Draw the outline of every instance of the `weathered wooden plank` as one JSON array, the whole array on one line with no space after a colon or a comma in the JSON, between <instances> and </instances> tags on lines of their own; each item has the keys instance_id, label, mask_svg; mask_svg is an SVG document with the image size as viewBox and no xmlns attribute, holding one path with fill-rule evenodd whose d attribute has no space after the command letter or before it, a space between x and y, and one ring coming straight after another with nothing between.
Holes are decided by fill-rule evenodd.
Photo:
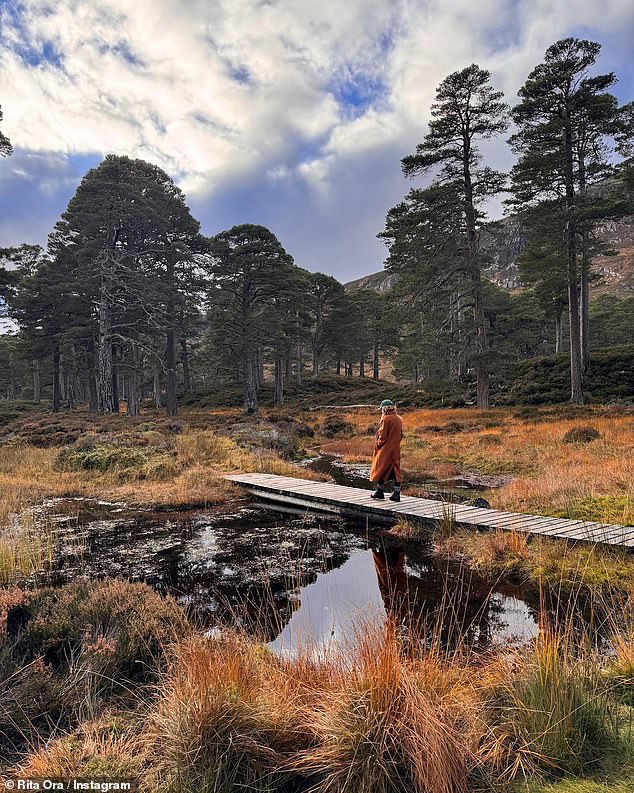
<instances>
[{"instance_id":1,"label":"weathered wooden plank","mask_svg":"<svg viewBox=\"0 0 634 793\"><path fill-rule=\"evenodd\" d=\"M437 522L450 516L457 524L490 529L494 528L565 539L604 543L634 547L634 527L597 523L486 509L408 496L404 496L400 503L370 499L370 490L292 477L253 473L229 475L228 479L247 488L258 497L274 503L284 503L308 509L317 508L321 511L358 516L383 522L407 518Z\"/></svg>"}]
</instances>

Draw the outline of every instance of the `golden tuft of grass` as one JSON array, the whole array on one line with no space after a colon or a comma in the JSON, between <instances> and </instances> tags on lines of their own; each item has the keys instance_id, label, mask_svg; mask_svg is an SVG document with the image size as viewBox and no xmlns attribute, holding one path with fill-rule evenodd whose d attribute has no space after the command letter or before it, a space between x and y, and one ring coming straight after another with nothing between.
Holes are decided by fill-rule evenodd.
<instances>
[{"instance_id":1,"label":"golden tuft of grass","mask_svg":"<svg viewBox=\"0 0 634 793\"><path fill-rule=\"evenodd\" d=\"M81 728L72 734L53 741L47 746L32 753L18 768L20 775L26 778L45 779L60 779L75 778L111 781L127 781L140 780L143 762L140 743L134 734L122 733L112 721L102 720L84 723Z\"/></svg>"},{"instance_id":2,"label":"golden tuft of grass","mask_svg":"<svg viewBox=\"0 0 634 793\"><path fill-rule=\"evenodd\" d=\"M287 708L292 704L279 697L272 679L275 675L275 661L266 652L236 634L228 633L219 639L192 638L175 649L171 667L159 693L159 699L143 731L143 740L150 767L149 788L170 791L250 789L255 791L274 789L276 771L281 765L281 751L292 739L301 740L292 730L292 719Z\"/></svg>"},{"instance_id":3,"label":"golden tuft of grass","mask_svg":"<svg viewBox=\"0 0 634 793\"><path fill-rule=\"evenodd\" d=\"M382 634L369 630L358 646L354 664L337 677L334 685L306 705L304 727L313 737L309 748L297 754L290 765L294 770L317 780L312 789L320 793L351 791L416 791L420 793L455 793L467 789L467 778L475 763L471 732L461 729L469 718L468 701L464 693L473 689L467 685L460 700L453 675L445 675L442 665L430 655L424 663L418 663L403 653L397 634L397 626L389 622ZM462 706L458 715L457 700Z\"/></svg>"}]
</instances>

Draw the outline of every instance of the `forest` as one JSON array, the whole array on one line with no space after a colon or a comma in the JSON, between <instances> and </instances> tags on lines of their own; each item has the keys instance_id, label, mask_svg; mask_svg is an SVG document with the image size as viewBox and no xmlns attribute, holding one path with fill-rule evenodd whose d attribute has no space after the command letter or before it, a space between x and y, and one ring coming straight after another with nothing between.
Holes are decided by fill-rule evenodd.
<instances>
[{"instance_id":1,"label":"forest","mask_svg":"<svg viewBox=\"0 0 634 793\"><path fill-rule=\"evenodd\" d=\"M419 384L418 394L447 399L449 404L485 406L513 400L513 386L525 362L565 351L569 361L571 402L584 402L584 381L591 377L591 353L632 343L634 297L628 294L591 297L596 278L591 265L593 257L618 253L595 232L608 219L628 217L634 208L632 154L634 103L620 104L610 92L615 74L591 74L601 45L569 38L553 44L519 90L520 101L511 109L492 85L489 72L475 64L448 76L438 87L427 132L415 152L401 160L407 178L430 176L427 187L413 186L401 203L387 212L385 229L378 234L387 243L386 269L396 277L391 290L347 289L332 276L307 271L288 254L271 229L245 223L206 238L174 181L156 165L113 154L86 175L50 234L47 248L27 243L0 251L0 297L6 332L0 338L0 392L5 399L49 400L54 411L86 402L92 411L116 413L124 401L131 416L145 399L176 416L179 397L222 384L240 386L245 411L256 412L260 388L270 382L273 404L283 405L285 385L326 374L392 379ZM522 246L517 258L522 286L512 291L501 289L485 277L503 231L486 217L487 201L504 195L508 213L522 225ZM517 159L508 175L493 170L482 155L481 143L506 134L513 124L509 144ZM629 385L606 396L631 396Z\"/></svg>"}]
</instances>

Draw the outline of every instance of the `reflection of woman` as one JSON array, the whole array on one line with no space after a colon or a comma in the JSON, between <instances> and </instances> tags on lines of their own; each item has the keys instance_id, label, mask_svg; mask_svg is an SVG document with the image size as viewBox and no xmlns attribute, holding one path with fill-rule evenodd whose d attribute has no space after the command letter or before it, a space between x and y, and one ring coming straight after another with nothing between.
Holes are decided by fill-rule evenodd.
<instances>
[{"instance_id":1,"label":"reflection of woman","mask_svg":"<svg viewBox=\"0 0 634 793\"><path fill-rule=\"evenodd\" d=\"M395 406L391 401L386 399L381 402L380 408L382 415L375 441L370 477L370 481L376 484L376 488L371 497L377 499L384 499L384 491L385 481L394 480L394 490L389 500L400 502L401 482L400 455L400 446L403 434L401 417L397 415Z\"/></svg>"},{"instance_id":2,"label":"reflection of woman","mask_svg":"<svg viewBox=\"0 0 634 793\"><path fill-rule=\"evenodd\" d=\"M405 569L405 554L401 549L393 548L381 548L372 552L380 591L385 607L387 616L402 622L408 617L409 610L408 597L408 584Z\"/></svg>"}]
</instances>

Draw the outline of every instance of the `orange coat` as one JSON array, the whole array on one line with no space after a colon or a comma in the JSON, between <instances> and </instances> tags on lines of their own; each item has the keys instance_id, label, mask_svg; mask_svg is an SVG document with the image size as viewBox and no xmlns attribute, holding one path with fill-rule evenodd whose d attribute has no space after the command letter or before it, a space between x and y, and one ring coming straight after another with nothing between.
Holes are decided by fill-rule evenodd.
<instances>
[{"instance_id":1,"label":"orange coat","mask_svg":"<svg viewBox=\"0 0 634 793\"><path fill-rule=\"evenodd\" d=\"M375 482L386 480L393 468L397 482L401 482L400 455L400 445L403 434L401 417L395 411L382 416L376 436L370 476L370 481Z\"/></svg>"}]
</instances>

